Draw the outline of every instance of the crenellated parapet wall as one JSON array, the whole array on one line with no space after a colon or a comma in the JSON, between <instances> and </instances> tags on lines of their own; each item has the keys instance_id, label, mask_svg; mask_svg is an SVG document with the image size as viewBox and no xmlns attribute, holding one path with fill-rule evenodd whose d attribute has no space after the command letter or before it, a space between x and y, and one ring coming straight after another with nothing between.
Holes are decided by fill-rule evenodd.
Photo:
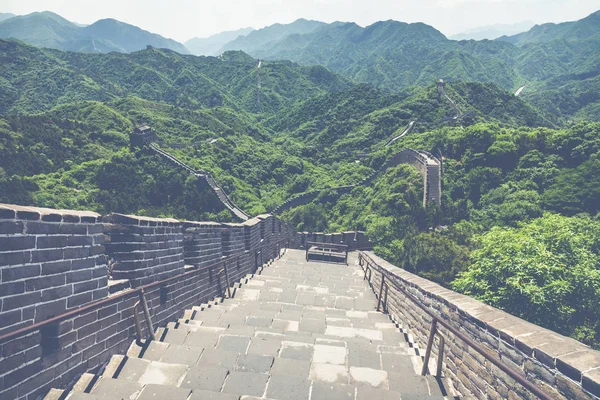
<instances>
[{"instance_id":1,"label":"crenellated parapet wall","mask_svg":"<svg viewBox=\"0 0 600 400\"><path fill-rule=\"evenodd\" d=\"M533 383L553 399L600 400L600 353L577 341L523 320L464 295L452 291L432 282L396 267L370 252L363 252L363 267L375 293L381 295L382 306L407 334L411 334L416 345L422 349L426 347L433 320L431 315L447 324L491 355L512 367L520 377ZM462 339L438 323L437 328L445 340L443 374L465 398L490 399L533 399L535 396ZM434 360L439 352L439 343L436 339L433 346ZM429 369L434 372L436 367L432 361ZM417 300L413 302L403 291Z\"/></svg>"},{"instance_id":2,"label":"crenellated parapet wall","mask_svg":"<svg viewBox=\"0 0 600 400\"><path fill-rule=\"evenodd\" d=\"M348 246L348 251L359 250L368 250L373 248L373 243L370 241L365 232L361 231L348 231L339 233L305 232L296 232L296 248L305 249L308 242L340 244Z\"/></svg>"},{"instance_id":3,"label":"crenellated parapet wall","mask_svg":"<svg viewBox=\"0 0 600 400\"><path fill-rule=\"evenodd\" d=\"M185 309L225 295L228 280L231 285L275 258L283 247L294 247L297 239L294 231L282 221L270 215L261 215L238 224L184 221L115 214L104 216L90 212L57 210L0 204L0 399L35 399L52 387L65 387L82 373L100 368L112 355L125 352L135 336L134 307L143 289L154 326L161 326L180 317Z\"/></svg>"}]
</instances>

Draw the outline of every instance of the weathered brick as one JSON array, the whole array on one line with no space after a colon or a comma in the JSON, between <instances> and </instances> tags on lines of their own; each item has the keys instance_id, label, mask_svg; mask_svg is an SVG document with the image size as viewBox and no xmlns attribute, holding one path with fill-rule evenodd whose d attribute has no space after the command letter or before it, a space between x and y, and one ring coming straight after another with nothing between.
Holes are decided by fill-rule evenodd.
<instances>
[{"instance_id":1,"label":"weathered brick","mask_svg":"<svg viewBox=\"0 0 600 400\"><path fill-rule=\"evenodd\" d=\"M73 223L63 223L59 225L59 231L61 234L76 235L86 235L87 233L87 227L85 224Z\"/></svg>"},{"instance_id":2,"label":"weathered brick","mask_svg":"<svg viewBox=\"0 0 600 400\"><path fill-rule=\"evenodd\" d=\"M0 234L19 234L23 233L24 227L24 225L22 221L6 221L0 220Z\"/></svg>"},{"instance_id":3,"label":"weathered brick","mask_svg":"<svg viewBox=\"0 0 600 400\"><path fill-rule=\"evenodd\" d=\"M83 293L76 295L74 295L69 298L67 302L67 308L71 308L81 306L90 302L93 300L93 296L91 292L85 292L87 293Z\"/></svg>"},{"instance_id":4,"label":"weathered brick","mask_svg":"<svg viewBox=\"0 0 600 400\"><path fill-rule=\"evenodd\" d=\"M46 302L69 296L69 295L73 294L73 286L69 285L65 286L62 286L44 290L42 292L42 302Z\"/></svg>"},{"instance_id":5,"label":"weathered brick","mask_svg":"<svg viewBox=\"0 0 600 400\"><path fill-rule=\"evenodd\" d=\"M60 231L60 224L43 222L32 221L28 221L26 224L26 232L29 234L58 234Z\"/></svg>"},{"instance_id":6,"label":"weathered brick","mask_svg":"<svg viewBox=\"0 0 600 400\"><path fill-rule=\"evenodd\" d=\"M55 275L47 276L37 278L33 278L26 281L26 292L36 291L52 287L62 286L66 283L64 274L59 274Z\"/></svg>"},{"instance_id":7,"label":"weathered brick","mask_svg":"<svg viewBox=\"0 0 600 400\"><path fill-rule=\"evenodd\" d=\"M93 268L96 264L94 258L81 258L83 259L78 259L72 260L72 270L76 270Z\"/></svg>"},{"instance_id":8,"label":"weathered brick","mask_svg":"<svg viewBox=\"0 0 600 400\"><path fill-rule=\"evenodd\" d=\"M3 375L8 372L15 370L23 364L25 363L25 357L24 353L18 353L6 358L0 359L0 375Z\"/></svg>"},{"instance_id":9,"label":"weathered brick","mask_svg":"<svg viewBox=\"0 0 600 400\"><path fill-rule=\"evenodd\" d=\"M0 297L8 296L18 294L24 293L25 291L25 283L22 281L19 282L5 283L0 282Z\"/></svg>"},{"instance_id":10,"label":"weathered brick","mask_svg":"<svg viewBox=\"0 0 600 400\"><path fill-rule=\"evenodd\" d=\"M5 297L2 303L2 310L3 312L12 310L34 304L40 302L41 298L41 293L37 292L32 293L27 293L13 296Z\"/></svg>"},{"instance_id":11,"label":"weathered brick","mask_svg":"<svg viewBox=\"0 0 600 400\"><path fill-rule=\"evenodd\" d=\"M16 385L25 380L29 377L33 375L41 370L41 362L39 360L30 364L22 366L19 368L8 374L4 378L4 383L5 387L11 387Z\"/></svg>"},{"instance_id":12,"label":"weathered brick","mask_svg":"<svg viewBox=\"0 0 600 400\"><path fill-rule=\"evenodd\" d=\"M20 309L16 309L14 310L0 313L0 321L2 321L2 326L4 326L8 327L22 321L22 313Z\"/></svg>"},{"instance_id":13,"label":"weathered brick","mask_svg":"<svg viewBox=\"0 0 600 400\"><path fill-rule=\"evenodd\" d=\"M72 260L64 260L62 261L58 261L43 263L41 267L41 275L52 275L62 273L71 270L72 266Z\"/></svg>"},{"instance_id":14,"label":"weathered brick","mask_svg":"<svg viewBox=\"0 0 600 400\"><path fill-rule=\"evenodd\" d=\"M91 279L92 277L92 272L89 270L79 270L81 271L76 271L70 272L66 274L66 282L68 283L72 283L79 282Z\"/></svg>"},{"instance_id":15,"label":"weathered brick","mask_svg":"<svg viewBox=\"0 0 600 400\"><path fill-rule=\"evenodd\" d=\"M46 262L59 260L63 259L63 255L64 249L48 249L46 250L37 250L32 252L31 258L31 262L35 263L40 262Z\"/></svg>"},{"instance_id":16,"label":"weathered brick","mask_svg":"<svg viewBox=\"0 0 600 400\"><path fill-rule=\"evenodd\" d=\"M2 357L8 357L29 348L36 346L40 343L41 337L40 332L34 332L34 333L14 339L2 345Z\"/></svg>"},{"instance_id":17,"label":"weathered brick","mask_svg":"<svg viewBox=\"0 0 600 400\"><path fill-rule=\"evenodd\" d=\"M67 236L40 236L37 240L37 249L58 248L62 248L66 246L67 240Z\"/></svg>"},{"instance_id":18,"label":"weathered brick","mask_svg":"<svg viewBox=\"0 0 600 400\"><path fill-rule=\"evenodd\" d=\"M35 322L39 322L47 319L61 314L66 311L66 307L67 299L64 298L38 305L35 310Z\"/></svg>"},{"instance_id":19,"label":"weathered brick","mask_svg":"<svg viewBox=\"0 0 600 400\"><path fill-rule=\"evenodd\" d=\"M30 261L31 255L31 251L20 251L16 252L0 252L0 266L5 266L9 265L12 266L26 263Z\"/></svg>"},{"instance_id":20,"label":"weathered brick","mask_svg":"<svg viewBox=\"0 0 600 400\"><path fill-rule=\"evenodd\" d=\"M76 294L89 291L97 288L98 286L98 281L96 280L89 280L91 281L87 281L79 283L75 283L73 286L73 293Z\"/></svg>"},{"instance_id":21,"label":"weathered brick","mask_svg":"<svg viewBox=\"0 0 600 400\"><path fill-rule=\"evenodd\" d=\"M0 248L4 251L12 251L30 249L34 248L36 243L36 236L0 236Z\"/></svg>"},{"instance_id":22,"label":"weathered brick","mask_svg":"<svg viewBox=\"0 0 600 400\"><path fill-rule=\"evenodd\" d=\"M86 236L68 236L67 239L67 246L88 246L92 245L93 241L92 237Z\"/></svg>"},{"instance_id":23,"label":"weathered brick","mask_svg":"<svg viewBox=\"0 0 600 400\"><path fill-rule=\"evenodd\" d=\"M74 247L70 248L65 248L64 251L64 258L67 259L75 259L84 258L89 256L92 255L91 247Z\"/></svg>"}]
</instances>

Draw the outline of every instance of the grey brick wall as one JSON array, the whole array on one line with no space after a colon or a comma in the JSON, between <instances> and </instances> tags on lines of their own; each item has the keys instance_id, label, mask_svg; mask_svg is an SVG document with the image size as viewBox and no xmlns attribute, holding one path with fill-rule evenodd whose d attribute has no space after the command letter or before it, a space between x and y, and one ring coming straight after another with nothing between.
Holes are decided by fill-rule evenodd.
<instances>
[{"instance_id":1,"label":"grey brick wall","mask_svg":"<svg viewBox=\"0 0 600 400\"><path fill-rule=\"evenodd\" d=\"M295 248L304 249L307 242L331 243L347 245L350 251L359 249L363 250L372 249L374 245L370 241L365 232L361 231L349 231L351 232L334 233L330 234L306 232L299 232L295 234Z\"/></svg>"},{"instance_id":2,"label":"grey brick wall","mask_svg":"<svg viewBox=\"0 0 600 400\"><path fill-rule=\"evenodd\" d=\"M104 236L100 215L88 212L80 212L0 205L0 334L37 322L62 313L67 310L104 297L108 294L107 286L106 259L104 255Z\"/></svg>"},{"instance_id":3,"label":"grey brick wall","mask_svg":"<svg viewBox=\"0 0 600 400\"><path fill-rule=\"evenodd\" d=\"M450 324L521 373L525 377L556 399L571 399L594 400L600 399L600 352L572 339L535 325L464 295L459 294L394 266L370 252L365 252L377 267L371 269L370 282L375 293L379 293L383 273L389 286L386 308L392 318L410 333L419 347L425 348L432 319L398 290L394 290L396 284L414 296L440 319ZM488 399L530 399L534 397L511 378L450 332L440 328L446 340L444 355L444 374L451 379L457 389L467 398ZM433 352L436 356L439 349L436 343Z\"/></svg>"},{"instance_id":4,"label":"grey brick wall","mask_svg":"<svg viewBox=\"0 0 600 400\"><path fill-rule=\"evenodd\" d=\"M228 259L227 267L231 284L257 269L261 254L265 263L276 254L273 226L283 228L279 237L288 237L293 245L295 233L284 223L268 215L238 224L205 223L112 214L103 218L97 214L88 212L53 210L0 204L0 336L82 305L88 305L95 300L104 299L101 306L38 331L0 342L0 399L36 399L47 392L50 387L66 387L83 372L96 370L109 360L112 355L125 352L135 335L133 309L140 296L132 289L108 296L108 273L116 279L130 279L132 287L156 282L186 272L180 278L146 289L146 297L155 327L161 326L180 317L185 309L223 295L226 286L221 264L215 266L214 261L225 260L226 255L238 255Z\"/></svg>"},{"instance_id":5,"label":"grey brick wall","mask_svg":"<svg viewBox=\"0 0 600 400\"><path fill-rule=\"evenodd\" d=\"M173 219L162 219L114 214L110 214L104 218L106 235L111 239L106 244L106 253L110 259L111 269L111 278L116 279L129 279L133 288L183 273L184 269L183 223Z\"/></svg>"}]
</instances>

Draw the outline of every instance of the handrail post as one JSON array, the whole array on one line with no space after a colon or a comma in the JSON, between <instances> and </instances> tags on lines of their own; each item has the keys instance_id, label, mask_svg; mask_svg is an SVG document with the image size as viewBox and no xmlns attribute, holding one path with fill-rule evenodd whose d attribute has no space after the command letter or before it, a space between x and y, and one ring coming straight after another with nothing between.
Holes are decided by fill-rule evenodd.
<instances>
[{"instance_id":1,"label":"handrail post","mask_svg":"<svg viewBox=\"0 0 600 400\"><path fill-rule=\"evenodd\" d=\"M429 337L425 355L423 366L422 370L421 375L425 376L427 373L428 369L428 365L431 354L432 348L434 342L434 338L437 331L437 322L438 322L437 318L434 318L431 325Z\"/></svg>"},{"instance_id":2,"label":"handrail post","mask_svg":"<svg viewBox=\"0 0 600 400\"><path fill-rule=\"evenodd\" d=\"M385 286L384 309L384 313L388 313L388 298L389 286L387 283Z\"/></svg>"},{"instance_id":3,"label":"handrail post","mask_svg":"<svg viewBox=\"0 0 600 400\"><path fill-rule=\"evenodd\" d=\"M134 320L136 332L137 340L138 343L141 343L142 337L142 330L140 321L139 316L139 310L140 302L139 300L135 303L134 308Z\"/></svg>"},{"instance_id":4,"label":"handrail post","mask_svg":"<svg viewBox=\"0 0 600 400\"><path fill-rule=\"evenodd\" d=\"M228 294L229 298L232 298L231 289L229 282L228 274L227 269L227 263L225 260L223 263L225 276L226 280Z\"/></svg>"},{"instance_id":5,"label":"handrail post","mask_svg":"<svg viewBox=\"0 0 600 400\"><path fill-rule=\"evenodd\" d=\"M380 308L382 300L383 289L385 282L385 276L383 272L383 270L381 273L382 277L381 275L380 289L378 299L377 311L380 311Z\"/></svg>"},{"instance_id":6,"label":"handrail post","mask_svg":"<svg viewBox=\"0 0 600 400\"><path fill-rule=\"evenodd\" d=\"M445 347L445 340L444 336L440 335L438 335L440 339L438 354L437 361L437 371L436 376L441 378L442 376L442 370L443 358Z\"/></svg>"},{"instance_id":7,"label":"handrail post","mask_svg":"<svg viewBox=\"0 0 600 400\"><path fill-rule=\"evenodd\" d=\"M139 293L141 303L144 313L146 320L149 333L150 340L155 340L154 330L150 314L145 296L145 292L143 288Z\"/></svg>"}]
</instances>

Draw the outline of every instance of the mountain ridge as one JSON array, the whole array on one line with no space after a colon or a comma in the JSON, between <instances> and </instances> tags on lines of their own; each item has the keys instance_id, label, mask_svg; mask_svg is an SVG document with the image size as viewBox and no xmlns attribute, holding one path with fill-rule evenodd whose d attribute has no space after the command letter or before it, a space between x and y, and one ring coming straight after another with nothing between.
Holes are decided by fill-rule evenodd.
<instances>
[{"instance_id":1,"label":"mountain ridge","mask_svg":"<svg viewBox=\"0 0 600 400\"><path fill-rule=\"evenodd\" d=\"M184 44L191 53L195 55L215 56L220 55L219 50L228 43L234 40L239 36L245 36L255 30L251 27L247 27L236 30L221 32L207 37L201 38L197 37L187 40Z\"/></svg>"},{"instance_id":2,"label":"mountain ridge","mask_svg":"<svg viewBox=\"0 0 600 400\"><path fill-rule=\"evenodd\" d=\"M172 39L168 39L135 26L113 19L105 19L97 21L91 25L81 26L70 21L57 14L47 11L31 13L23 16L16 16L0 22L0 38L15 38L35 46L53 48L61 50L87 52L128 52L140 50L147 46L162 47L177 51L183 54L189 53L184 45Z\"/></svg>"}]
</instances>

